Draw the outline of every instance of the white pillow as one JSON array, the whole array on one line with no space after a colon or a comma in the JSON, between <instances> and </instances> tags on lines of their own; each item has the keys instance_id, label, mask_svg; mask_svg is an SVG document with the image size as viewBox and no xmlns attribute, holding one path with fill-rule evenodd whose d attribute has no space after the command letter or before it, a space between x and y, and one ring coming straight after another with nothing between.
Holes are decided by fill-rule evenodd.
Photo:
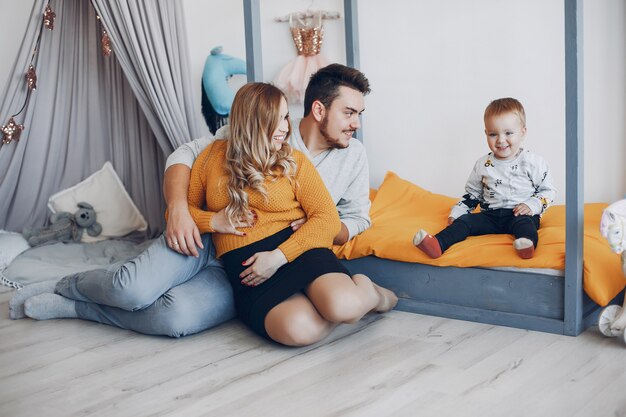
<instances>
[{"instance_id":1,"label":"white pillow","mask_svg":"<svg viewBox=\"0 0 626 417\"><path fill-rule=\"evenodd\" d=\"M148 225L145 219L137 208L128 194L110 162L107 161L102 168L81 182L65 190L59 192L51 196L48 201L48 206L52 213L64 211L74 213L78 208L76 203L87 202L93 206L97 216L97 221L102 225L102 233L95 237L89 236L85 231L81 240L85 242L93 242L123 236L135 230L145 231Z\"/></svg>"},{"instance_id":2,"label":"white pillow","mask_svg":"<svg viewBox=\"0 0 626 417\"><path fill-rule=\"evenodd\" d=\"M0 271L4 270L17 256L30 247L30 246L24 237L20 233L10 232L4 230L0 230Z\"/></svg>"}]
</instances>

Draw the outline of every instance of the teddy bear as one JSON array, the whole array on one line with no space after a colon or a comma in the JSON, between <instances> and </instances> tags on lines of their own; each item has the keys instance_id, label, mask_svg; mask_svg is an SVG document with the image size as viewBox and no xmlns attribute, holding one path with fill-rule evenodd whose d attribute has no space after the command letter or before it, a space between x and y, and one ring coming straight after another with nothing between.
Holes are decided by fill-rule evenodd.
<instances>
[{"instance_id":1,"label":"teddy bear","mask_svg":"<svg viewBox=\"0 0 626 417\"><path fill-rule=\"evenodd\" d=\"M96 213L92 206L85 202L77 202L78 210L73 214L66 212L53 213L50 217L50 225L46 227L30 228L24 229L22 233L24 237L31 246L36 246L51 242L79 242L85 229L90 236L98 236L102 231L102 225L96 221Z\"/></svg>"},{"instance_id":2,"label":"teddy bear","mask_svg":"<svg viewBox=\"0 0 626 417\"><path fill-rule=\"evenodd\" d=\"M600 229L602 236L606 238L612 250L616 253L621 254L622 270L626 277L626 199L624 199L612 204L605 209L602 216L600 224ZM626 327L626 295L623 306L615 305L610 305L602 310L599 317L598 325L599 329L604 336L615 337L620 336L626 343L626 332L624 331Z\"/></svg>"}]
</instances>

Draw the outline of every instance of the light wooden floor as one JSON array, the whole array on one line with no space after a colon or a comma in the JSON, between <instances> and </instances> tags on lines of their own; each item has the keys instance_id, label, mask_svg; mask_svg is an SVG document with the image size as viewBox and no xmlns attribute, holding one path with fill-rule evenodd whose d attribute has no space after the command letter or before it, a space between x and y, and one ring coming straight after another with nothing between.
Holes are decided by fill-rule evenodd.
<instances>
[{"instance_id":1,"label":"light wooden floor","mask_svg":"<svg viewBox=\"0 0 626 417\"><path fill-rule=\"evenodd\" d=\"M38 322L28 319L13 321L8 319L8 301L12 291L3 287L0 292L0 416L291 416L481 416L626 416L626 347L615 339L605 338L594 328L575 338L398 312L368 316L364 322L353 326L341 326L325 343L305 348L293 349L270 344L253 335L236 320L198 335L177 339L152 337L80 320L59 320Z\"/></svg>"}]
</instances>

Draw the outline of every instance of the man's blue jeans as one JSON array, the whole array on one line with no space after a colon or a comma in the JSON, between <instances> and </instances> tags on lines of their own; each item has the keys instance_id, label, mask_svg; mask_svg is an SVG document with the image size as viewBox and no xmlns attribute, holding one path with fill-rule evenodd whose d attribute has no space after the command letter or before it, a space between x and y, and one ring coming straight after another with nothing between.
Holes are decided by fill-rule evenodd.
<instances>
[{"instance_id":1,"label":"man's blue jeans","mask_svg":"<svg viewBox=\"0 0 626 417\"><path fill-rule=\"evenodd\" d=\"M235 317L235 311L232 290L220 261L215 256L215 250L209 233L201 237L205 249L199 251L199 258L179 254L168 247L162 235L142 254L122 264L114 264L107 268L82 272L64 277L56 284L56 293L76 301L76 312L80 318L116 326L146 334L179 337L199 332L215 326Z\"/></svg>"}]
</instances>

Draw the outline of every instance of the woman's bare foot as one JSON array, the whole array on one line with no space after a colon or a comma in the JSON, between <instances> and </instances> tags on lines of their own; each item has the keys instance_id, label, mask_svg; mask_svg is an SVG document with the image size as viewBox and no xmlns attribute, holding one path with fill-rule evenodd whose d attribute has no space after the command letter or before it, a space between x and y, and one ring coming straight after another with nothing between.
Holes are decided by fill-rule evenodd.
<instances>
[{"instance_id":1,"label":"woman's bare foot","mask_svg":"<svg viewBox=\"0 0 626 417\"><path fill-rule=\"evenodd\" d=\"M389 311L393 309L396 305L398 301L398 298L395 293L372 282L373 286L380 296L380 300L379 304L375 307L373 311L380 313L384 313Z\"/></svg>"}]
</instances>

